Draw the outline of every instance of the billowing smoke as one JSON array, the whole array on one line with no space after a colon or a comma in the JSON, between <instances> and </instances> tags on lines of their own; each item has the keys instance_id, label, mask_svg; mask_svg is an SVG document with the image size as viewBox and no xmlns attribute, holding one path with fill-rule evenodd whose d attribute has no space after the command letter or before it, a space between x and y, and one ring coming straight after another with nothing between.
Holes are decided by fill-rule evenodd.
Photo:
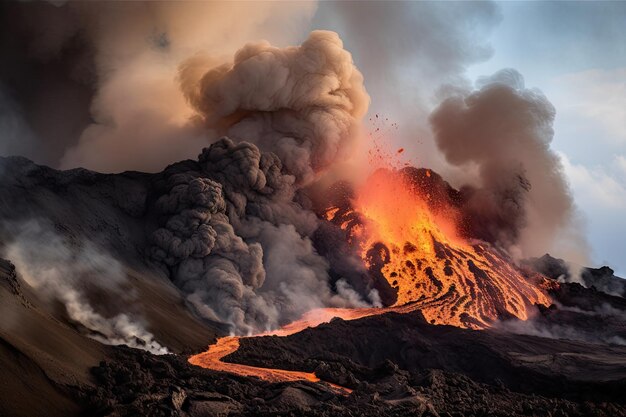
<instances>
[{"instance_id":1,"label":"billowing smoke","mask_svg":"<svg viewBox=\"0 0 626 417\"><path fill-rule=\"evenodd\" d=\"M0 147L4 155L19 154L54 167L68 168L83 167L104 172L128 170L159 171L171 162L193 156L213 139L190 120L194 112L187 103L177 83L176 76L180 62L202 49L217 63L224 63L238 47L253 39L265 39L282 44L297 41L306 23L316 10L313 2L286 3L190 2L74 2L56 4L45 2L3 2L0 6L0 48L3 58L0 64L0 109L10 108L0 116L0 127L3 132L12 131Z\"/></svg>"},{"instance_id":2,"label":"billowing smoke","mask_svg":"<svg viewBox=\"0 0 626 417\"><path fill-rule=\"evenodd\" d=\"M294 176L286 174L280 160L274 154L261 152L255 145L245 142L236 144L230 139L224 138L204 150L197 163L182 163L170 166L164 173L165 177L160 187L161 196L155 201L155 209L161 216L161 227L152 234L152 259L168 266L174 282L185 294L198 313L209 319L230 323L234 332L246 334L274 328L281 323L295 319L313 308L331 306L362 306L366 304L345 280L338 281L335 292L330 287L327 260L316 253L310 238L317 227L317 219L314 214L295 201Z\"/></svg>"},{"instance_id":3,"label":"billowing smoke","mask_svg":"<svg viewBox=\"0 0 626 417\"><path fill-rule=\"evenodd\" d=\"M363 77L354 65L350 54L343 48L343 44L336 32L314 31L300 46L284 48L273 47L267 42L251 43L236 52L233 63L211 68L210 63L197 56L182 65L180 77L186 95L207 126L234 139L254 142L261 150L272 152L280 158L286 171L295 176L297 184L310 183L319 171L341 158L350 156L357 123L367 110L369 98L363 87Z\"/></svg>"},{"instance_id":4,"label":"billowing smoke","mask_svg":"<svg viewBox=\"0 0 626 417\"><path fill-rule=\"evenodd\" d=\"M478 182L478 186L468 184L461 190L465 199L464 209L471 235L499 245L507 249L515 256L530 256L547 252L567 236L571 247L570 257L580 258L586 251L584 241L577 232L574 206L559 158L550 148L553 135L554 108L541 92L525 88L522 76L514 70L503 70L490 77L479 80L479 90L457 94L443 101L430 117L438 146L450 164L465 168L468 173L477 172L476 178L467 177Z\"/></svg>"},{"instance_id":5,"label":"billowing smoke","mask_svg":"<svg viewBox=\"0 0 626 417\"><path fill-rule=\"evenodd\" d=\"M32 220L21 224L3 225L11 231L14 238L3 247L3 256L12 261L16 266L18 272L27 283L48 301L57 301L62 303L69 318L83 327L88 336L103 343L116 345L123 344L157 354L165 354L169 351L157 342L154 337L143 325L141 314L127 310L134 300L133 292L129 291L126 278L121 264L90 242L86 241L73 242L56 232L49 223ZM88 294L96 294L107 299L106 303L91 303ZM115 313L97 312L97 304Z\"/></svg>"},{"instance_id":6,"label":"billowing smoke","mask_svg":"<svg viewBox=\"0 0 626 417\"><path fill-rule=\"evenodd\" d=\"M188 296L188 300L207 318L231 323L237 332L246 333L272 328L285 321L295 319L305 312L317 307L365 305L360 296L343 279L331 290L328 261L317 253L310 238L318 227L318 218L307 207L307 198L301 189L337 160L348 156L360 118L367 109L368 99L361 76L336 33L316 31L299 47L275 48L266 42L249 44L237 52L233 63L212 67L199 55L181 65L180 80L186 94L208 129L229 135L203 150L194 169L179 172L176 164L167 170L162 195L156 202L156 210L163 216L162 227L154 232L152 258L168 265L176 283Z\"/></svg>"}]
</instances>

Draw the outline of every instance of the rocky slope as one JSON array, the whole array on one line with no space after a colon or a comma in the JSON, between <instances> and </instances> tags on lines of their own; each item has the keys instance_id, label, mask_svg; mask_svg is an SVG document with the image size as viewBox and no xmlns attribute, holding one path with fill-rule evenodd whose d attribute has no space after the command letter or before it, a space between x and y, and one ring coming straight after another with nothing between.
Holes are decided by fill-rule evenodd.
<instances>
[{"instance_id":1,"label":"rocky slope","mask_svg":"<svg viewBox=\"0 0 626 417\"><path fill-rule=\"evenodd\" d=\"M194 313L164 265L150 261L151 234L164 224L162 216L154 208L158 199L168 192L172 177L202 175L197 161L183 161L158 174L127 173L107 175L81 170L59 172L20 158L5 158L0 163L0 250L10 259L0 261L0 416L211 416L218 415L351 416L470 416L550 415L555 416L626 416L626 303L619 278L606 268L582 271L582 283L555 284L563 273L561 261L546 257L527 265L556 280L549 290L554 305L538 308L529 321L507 320L484 332L428 324L419 311L409 314L385 314L352 321L338 320L286 337L242 338L240 348L226 360L252 365L313 372L322 379L352 390L345 396L323 383L304 382L272 383L198 368L187 363L188 354L202 351L227 329ZM171 353L156 356L144 350L99 343L123 331L129 317L149 335L148 339L123 341L142 348L152 341ZM26 252L37 263L52 260L53 278L42 281L36 277L43 272L18 256ZM83 251L98 262L79 268ZM69 274L71 287L59 286L56 277ZM23 241L19 251L14 245L17 238ZM76 249L81 256L68 257ZM69 292L74 298L58 297Z\"/></svg>"}]
</instances>

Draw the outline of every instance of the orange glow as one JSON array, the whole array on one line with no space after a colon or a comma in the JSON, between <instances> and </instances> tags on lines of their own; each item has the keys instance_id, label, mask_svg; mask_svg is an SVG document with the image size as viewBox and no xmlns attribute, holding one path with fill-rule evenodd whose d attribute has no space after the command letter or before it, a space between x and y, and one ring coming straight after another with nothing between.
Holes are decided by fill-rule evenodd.
<instances>
[{"instance_id":1,"label":"orange glow","mask_svg":"<svg viewBox=\"0 0 626 417\"><path fill-rule=\"evenodd\" d=\"M207 351L190 357L187 361L194 365L213 370L251 377L256 377L271 382L284 382L304 380L326 384L336 392L342 394L348 394L353 391L348 388L320 380L314 373L268 368L225 362L223 358L239 349L239 342L242 337L220 337L215 344L211 345ZM371 308L367 309L351 309L330 308L326 309L315 309L305 314L302 318L276 330L260 334L254 337L275 336L284 337L301 331L307 328L314 327L330 321L333 317L339 317L346 320L350 320L380 313L380 309Z\"/></svg>"},{"instance_id":2,"label":"orange glow","mask_svg":"<svg viewBox=\"0 0 626 417\"><path fill-rule=\"evenodd\" d=\"M530 280L524 277L505 255L487 244L468 241L457 234L459 211L434 190L421 194L412 179L400 171L378 170L363 186L352 203L354 211L360 215L359 227L347 228L347 241L356 246L367 268L371 270L378 268L383 277L397 293L397 300L392 309L398 311L421 310L428 321L434 324L445 324L468 328L480 329L488 327L497 319L512 316L524 320L528 318L529 308L534 304L550 305L550 300L540 286L542 278L537 276ZM332 215L327 218L343 228L345 223L341 210L332 209ZM430 170L424 170L422 175L430 180L432 176Z\"/></svg>"},{"instance_id":3,"label":"orange glow","mask_svg":"<svg viewBox=\"0 0 626 417\"><path fill-rule=\"evenodd\" d=\"M219 339L216 343L210 346L208 351L191 357L188 361L192 364L206 368L246 376L257 377L272 382L307 380L313 382L318 382L321 380L312 373L300 372L266 368L223 362L222 358L236 351L239 347L239 337L224 337Z\"/></svg>"}]
</instances>

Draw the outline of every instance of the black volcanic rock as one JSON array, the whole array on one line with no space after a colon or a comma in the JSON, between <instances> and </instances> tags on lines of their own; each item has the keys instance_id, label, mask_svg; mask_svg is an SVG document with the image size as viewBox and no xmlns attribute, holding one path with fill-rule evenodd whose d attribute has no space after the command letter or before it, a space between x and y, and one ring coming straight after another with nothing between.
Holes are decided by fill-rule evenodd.
<instances>
[{"instance_id":1,"label":"black volcanic rock","mask_svg":"<svg viewBox=\"0 0 626 417\"><path fill-rule=\"evenodd\" d=\"M618 366L611 378L603 379L589 369L603 366L593 360L567 357L591 345L564 343L531 337L515 337L497 332L465 331L444 326L430 326L418 315L390 314L349 322L339 320L286 338L266 337L243 339L242 350L229 358L271 366L299 369L314 367L327 378L334 378L332 370L345 371L347 375L358 374L362 380L344 381L355 386L351 395L339 395L324 385L307 382L273 383L215 372L191 366L182 358L174 355L156 356L128 348L115 348L113 355L92 370L98 389L89 395L88 415L151 416L194 416L217 415L246 416L471 416L626 416L623 395L623 366ZM623 356L624 349L613 352L600 347L600 352L587 353L597 358L604 355ZM421 353L415 356L410 347L415 344L418 337ZM389 349L392 343L399 343L399 349ZM335 339L328 339L328 332L336 335Z\"/></svg>"},{"instance_id":2,"label":"black volcanic rock","mask_svg":"<svg viewBox=\"0 0 626 417\"><path fill-rule=\"evenodd\" d=\"M524 265L555 280L575 281L579 282L588 288L593 288L611 295L626 297L626 279L614 275L614 270L607 266L596 268L569 266L564 260L555 258L547 254L539 258L533 258L523 261ZM579 268L580 271L574 270Z\"/></svg>"},{"instance_id":3,"label":"black volcanic rock","mask_svg":"<svg viewBox=\"0 0 626 417\"><path fill-rule=\"evenodd\" d=\"M392 362L399 368L414 374L433 369L462 374L474 381L496 386L500 384L510 390L522 393L567 398L577 402L586 400L624 402L622 393L626 386L626 346L606 346L570 340L557 340L497 331L475 331L446 326L434 326L426 323L420 313L403 314L389 313L353 321L336 321L286 337L263 337L243 339L239 350L227 357L228 361L259 366L313 371L318 362L341 364L359 380L371 380Z\"/></svg>"}]
</instances>

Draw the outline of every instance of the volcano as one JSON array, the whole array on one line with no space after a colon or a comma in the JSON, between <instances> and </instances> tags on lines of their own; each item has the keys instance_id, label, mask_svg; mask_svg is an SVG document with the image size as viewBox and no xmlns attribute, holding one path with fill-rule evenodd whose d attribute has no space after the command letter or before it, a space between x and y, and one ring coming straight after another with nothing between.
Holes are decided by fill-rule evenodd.
<instances>
[{"instance_id":1,"label":"volcano","mask_svg":"<svg viewBox=\"0 0 626 417\"><path fill-rule=\"evenodd\" d=\"M378 171L368 182L366 195L337 185L326 195L333 196L319 212L330 236L341 235L340 246L359 255L376 288L386 288L389 294L381 306L315 309L296 320L254 335L228 336L228 326L201 317L159 266L145 261L150 245L149 236L161 223L150 207L158 198L165 173L153 174L130 173L107 175L82 170L63 172L36 165L19 157L2 161L10 175L3 176L3 215L17 224L21 218L49 217L55 236L64 236L68 251L81 243L81 236L100 232L107 252L124 254L101 268L118 270L126 277L120 285L134 293L131 310L104 295L103 284L84 278L81 293L103 320L112 321L122 309L129 318L141 317L143 332L125 333L114 325L112 330L73 314L69 304L44 297L31 270L21 271L8 261L2 261L2 355L4 374L1 403L4 415L36 415L45 411L46 415L155 415L156 411L176 415L244 415L301 413L305 415L440 415L444 413L499 415L623 415L623 390L626 384L626 300L613 290L622 282L610 269L584 269L585 285L563 282L565 262L546 256L517 264L490 243L469 238L463 228L460 195L431 170ZM195 161L185 161L167 169L176 172L200 168ZM133 340L109 340L108 330L119 337L132 334ZM375 187L377 182L388 185L386 193ZM7 236L18 233L5 225ZM102 277L97 268L87 271Z\"/></svg>"},{"instance_id":2,"label":"volcano","mask_svg":"<svg viewBox=\"0 0 626 417\"><path fill-rule=\"evenodd\" d=\"M165 416L378 416L626 416L626 283L610 267L587 268L591 252L570 185L572 163L552 146L556 108L515 69L503 69L470 84L465 69L489 56L490 46L478 41L499 18L496 5L404 3L367 4L230 2L52 2L0 4L0 163L0 417ZM571 106L607 121L615 104L598 103ZM302 31L317 24L350 28L343 33L327 30ZM592 82L606 82L594 72Z\"/></svg>"},{"instance_id":3,"label":"volcano","mask_svg":"<svg viewBox=\"0 0 626 417\"><path fill-rule=\"evenodd\" d=\"M496 320L513 316L523 320L528 318L527 310L537 304L547 306L551 304L542 287L547 283L541 276L525 276L504 254L485 242L473 241L462 236L461 213L454 204L460 197L438 174L426 169L406 168L398 172L380 170L373 174L353 200L346 199L348 206L331 206L325 213L326 218L345 232L347 240L356 247L370 273L389 286L394 306L420 310L430 323L477 329L488 327Z\"/></svg>"}]
</instances>

